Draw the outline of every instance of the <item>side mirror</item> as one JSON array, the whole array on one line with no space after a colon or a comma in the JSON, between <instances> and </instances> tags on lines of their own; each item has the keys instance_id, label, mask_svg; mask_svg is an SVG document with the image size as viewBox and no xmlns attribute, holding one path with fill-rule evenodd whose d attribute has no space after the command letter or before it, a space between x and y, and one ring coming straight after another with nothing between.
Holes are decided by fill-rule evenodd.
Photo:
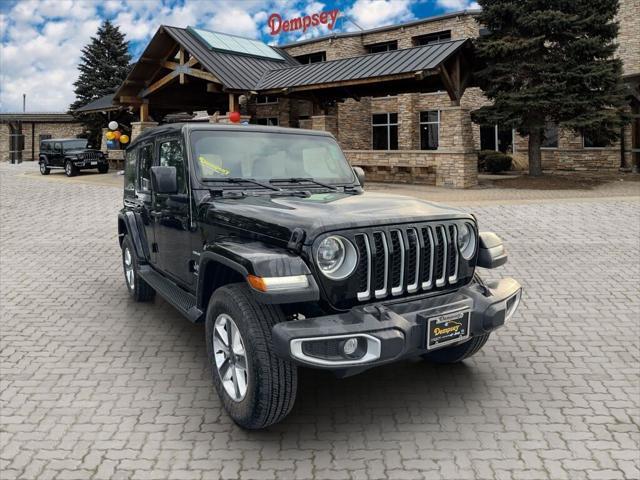
<instances>
[{"instance_id":1,"label":"side mirror","mask_svg":"<svg viewBox=\"0 0 640 480\"><path fill-rule=\"evenodd\" d=\"M364 187L365 183L365 174L364 170L360 167L353 167L353 170L361 186Z\"/></svg>"},{"instance_id":2,"label":"side mirror","mask_svg":"<svg viewBox=\"0 0 640 480\"><path fill-rule=\"evenodd\" d=\"M174 194L178 192L177 179L177 172L175 167L169 166L151 166L150 173L153 192L157 194Z\"/></svg>"},{"instance_id":3,"label":"side mirror","mask_svg":"<svg viewBox=\"0 0 640 480\"><path fill-rule=\"evenodd\" d=\"M495 234L491 232L480 232L479 237L479 250L477 264L478 267L492 269L504 265L508 259L508 255L501 239Z\"/></svg>"}]
</instances>

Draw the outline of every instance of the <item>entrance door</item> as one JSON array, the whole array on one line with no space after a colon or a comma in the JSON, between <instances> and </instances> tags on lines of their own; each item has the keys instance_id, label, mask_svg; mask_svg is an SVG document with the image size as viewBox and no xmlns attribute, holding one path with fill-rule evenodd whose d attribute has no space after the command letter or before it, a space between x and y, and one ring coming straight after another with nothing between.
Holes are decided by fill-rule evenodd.
<instances>
[{"instance_id":1,"label":"entrance door","mask_svg":"<svg viewBox=\"0 0 640 480\"><path fill-rule=\"evenodd\" d=\"M176 167L178 191L176 194L154 194L153 216L155 221L155 239L157 246L160 269L183 285L188 286L192 285L194 280L191 262L192 257L190 221L190 198L187 177L186 157L181 138L177 136L160 137L156 143L157 152L160 166Z\"/></svg>"}]
</instances>

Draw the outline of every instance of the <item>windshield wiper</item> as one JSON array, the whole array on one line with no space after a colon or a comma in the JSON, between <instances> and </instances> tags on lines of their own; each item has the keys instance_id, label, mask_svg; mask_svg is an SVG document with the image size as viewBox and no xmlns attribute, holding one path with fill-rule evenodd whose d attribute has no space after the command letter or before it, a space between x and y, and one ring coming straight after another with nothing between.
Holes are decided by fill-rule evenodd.
<instances>
[{"instance_id":1,"label":"windshield wiper","mask_svg":"<svg viewBox=\"0 0 640 480\"><path fill-rule=\"evenodd\" d=\"M289 178L273 178L269 180L271 183L276 182L298 183L308 182L334 191L338 191L338 188L336 186L317 181L311 178L297 177L293 177Z\"/></svg>"},{"instance_id":2,"label":"windshield wiper","mask_svg":"<svg viewBox=\"0 0 640 480\"><path fill-rule=\"evenodd\" d=\"M266 183L261 182L254 179L249 178L233 177L227 178L203 178L204 181L212 181L230 183L234 184L238 184L247 183L259 186L263 188L275 191L282 191L282 189L273 185Z\"/></svg>"}]
</instances>

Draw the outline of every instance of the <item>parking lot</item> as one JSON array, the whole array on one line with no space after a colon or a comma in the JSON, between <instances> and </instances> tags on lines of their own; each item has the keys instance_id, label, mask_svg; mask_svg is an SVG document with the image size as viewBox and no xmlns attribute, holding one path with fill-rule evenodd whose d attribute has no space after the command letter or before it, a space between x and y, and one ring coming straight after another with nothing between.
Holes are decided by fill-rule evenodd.
<instances>
[{"instance_id":1,"label":"parking lot","mask_svg":"<svg viewBox=\"0 0 640 480\"><path fill-rule=\"evenodd\" d=\"M296 406L286 421L263 432L246 432L235 426L225 414L212 387L205 353L204 326L191 324L160 299L151 304L135 304L128 296L123 279L115 218L123 200L120 187L61 177L57 172L44 179L34 174L37 164L14 165L0 164L0 332L0 478L121 479L380 479L640 479L640 189L614 196L572 194L570 199L550 198L476 203L467 191L456 198L477 215L482 228L495 231L505 239L510 253L510 263L487 276L514 276L526 287L523 302L514 320L496 333L478 355L456 366L438 366L416 361L391 365L342 380L311 370L302 372Z\"/></svg>"}]
</instances>

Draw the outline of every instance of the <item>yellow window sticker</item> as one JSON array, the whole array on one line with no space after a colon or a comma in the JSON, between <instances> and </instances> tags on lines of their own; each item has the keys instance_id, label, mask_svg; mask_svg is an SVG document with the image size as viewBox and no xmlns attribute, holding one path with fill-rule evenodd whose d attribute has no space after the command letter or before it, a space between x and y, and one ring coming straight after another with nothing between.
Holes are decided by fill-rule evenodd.
<instances>
[{"instance_id":1,"label":"yellow window sticker","mask_svg":"<svg viewBox=\"0 0 640 480\"><path fill-rule=\"evenodd\" d=\"M203 166L221 175L226 176L230 175L230 170L223 167L215 164L205 158L201 154L198 158L199 163Z\"/></svg>"}]
</instances>

